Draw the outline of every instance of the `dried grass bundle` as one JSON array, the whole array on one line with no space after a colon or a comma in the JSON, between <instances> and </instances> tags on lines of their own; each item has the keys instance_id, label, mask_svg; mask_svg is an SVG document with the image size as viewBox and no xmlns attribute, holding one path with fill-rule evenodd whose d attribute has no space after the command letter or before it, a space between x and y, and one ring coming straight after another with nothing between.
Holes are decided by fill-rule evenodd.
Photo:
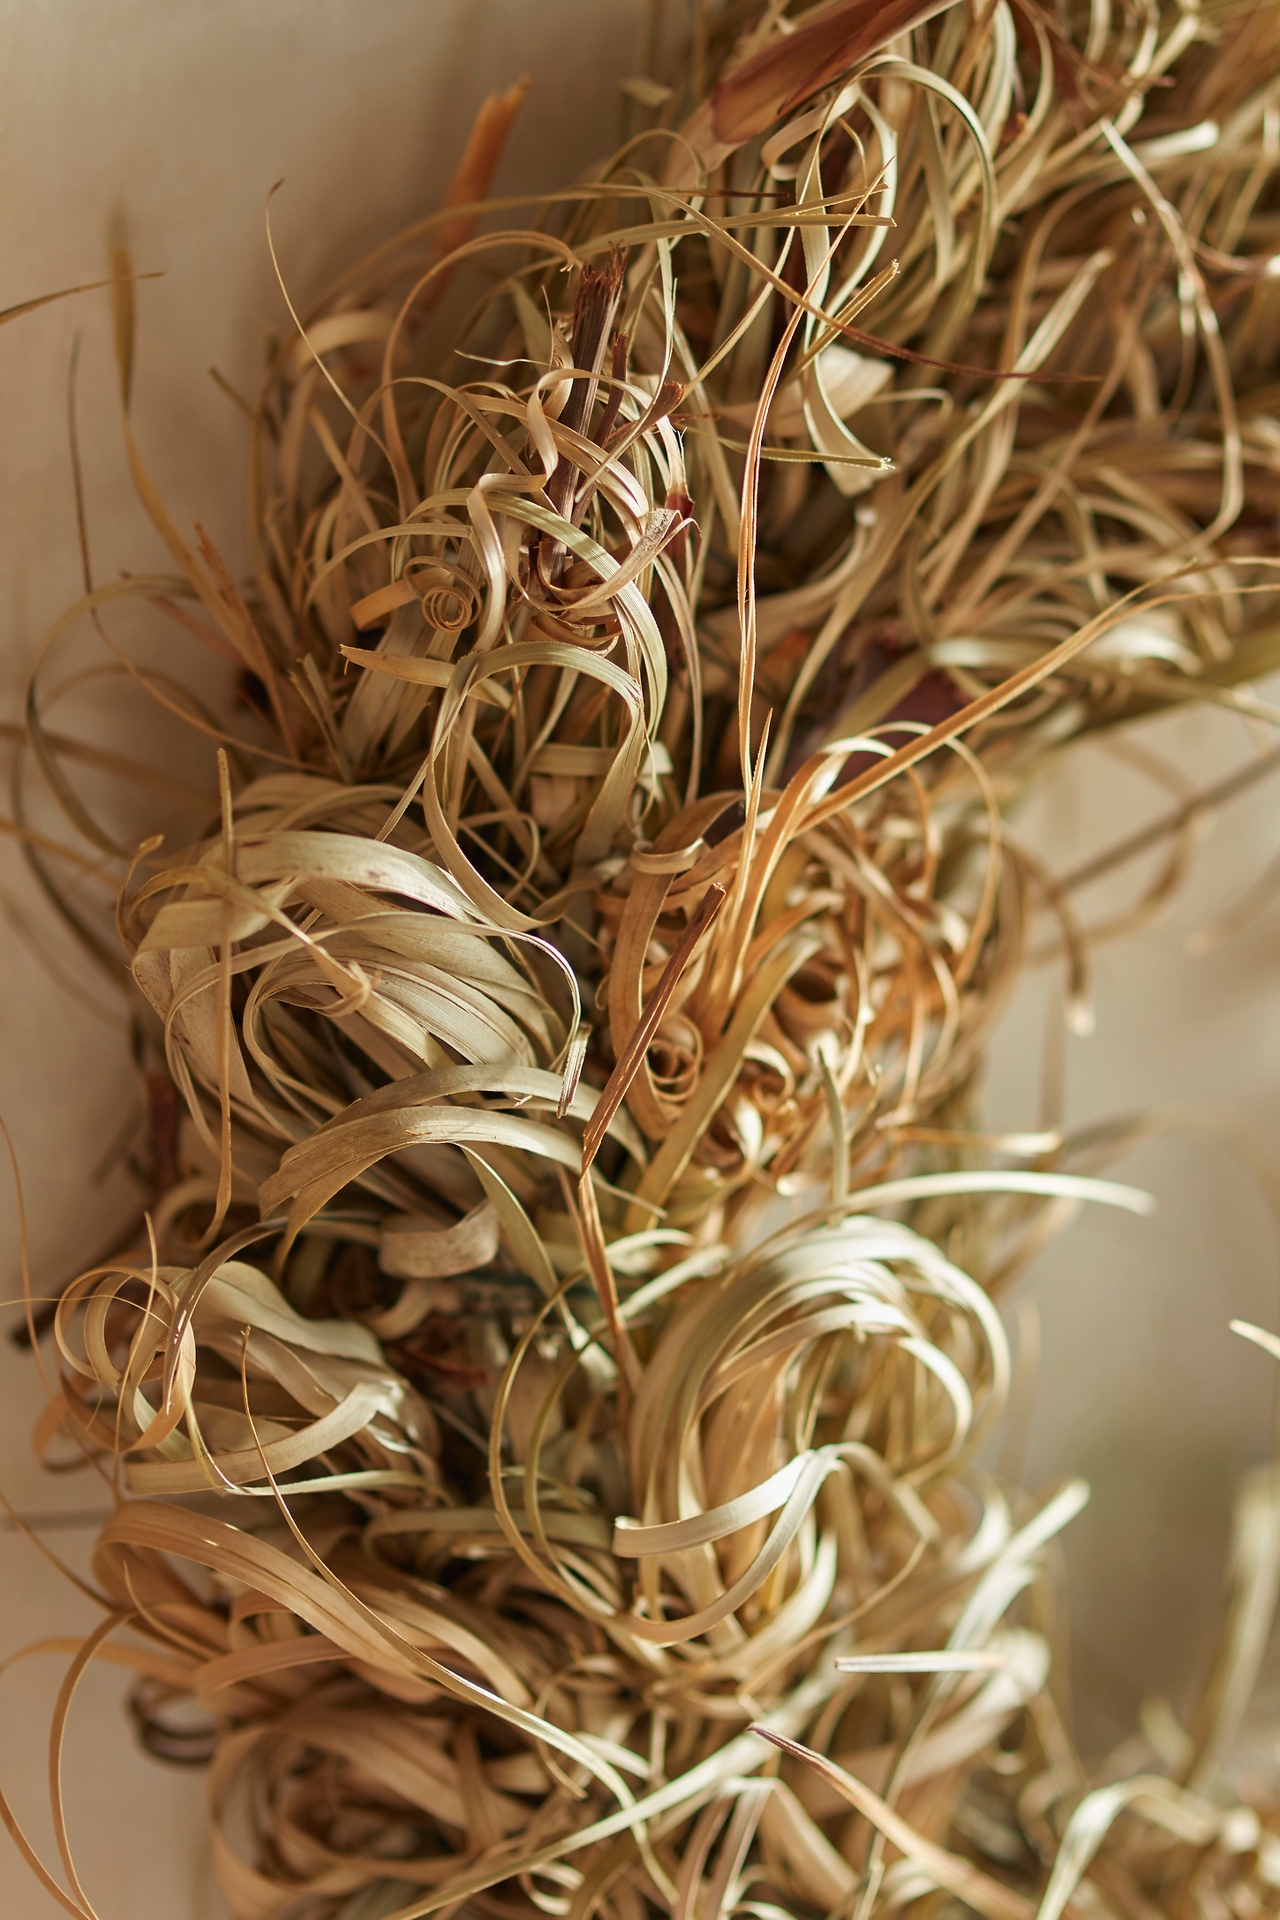
<instances>
[{"instance_id":1,"label":"dried grass bundle","mask_svg":"<svg viewBox=\"0 0 1280 1920\"><path fill-rule=\"evenodd\" d=\"M605 169L539 204L485 198L521 89L486 103L442 211L354 267L276 351L253 420L257 573L250 589L173 526L129 437L135 480L179 572L98 587L56 629L140 597L235 661L249 717L233 738L171 678L129 670L219 749L220 807L176 850L149 840L124 878L117 923L151 1013L138 1029L156 1117L148 1233L67 1288L51 1316L59 1379L41 1442L84 1454L118 1496L94 1558L103 1625L75 1656L53 1738L86 1662L107 1655L136 1669L135 1715L155 1751L208 1758L218 1874L238 1920L557 1914L979 1913L989 1917L1279 1911L1280 1838L1223 1783L1280 1576L1280 1480L1265 1474L1241 1496L1235 1608L1200 1719L1091 1792L1049 1673L1059 1628L1044 1551L1084 1498L1075 1485L1042 1503L992 1484L977 1462L1009 1385L998 1293L1070 1199L1146 1204L1096 1173L1105 1143L977 1132L974 1074L1038 913L1050 912L1069 965L1069 1017L1086 1019L1090 929L1009 830L1008 808L1070 740L1192 698L1273 720L1249 683L1280 663L1275 597L1279 13L1265 5L1060 8L844 0L802 12L729 3L704 19L680 90L635 82L641 128ZM29 707L28 745L69 817L107 859L121 851L68 778L69 743L45 726L43 656ZM1163 840L1169 856L1124 925L1168 895L1208 793L1072 877L1075 887ZM122 254L113 276L126 417L133 359L132 279ZM91 1914L56 1808L68 1892L32 1859L68 1912Z\"/></svg>"}]
</instances>

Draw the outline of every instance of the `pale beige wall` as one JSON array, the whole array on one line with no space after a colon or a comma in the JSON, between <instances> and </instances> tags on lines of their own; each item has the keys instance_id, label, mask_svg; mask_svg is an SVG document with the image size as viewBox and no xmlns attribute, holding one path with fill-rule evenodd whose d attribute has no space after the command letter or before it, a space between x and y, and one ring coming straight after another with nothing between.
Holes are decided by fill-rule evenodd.
<instances>
[{"instance_id":1,"label":"pale beige wall","mask_svg":"<svg viewBox=\"0 0 1280 1920\"><path fill-rule=\"evenodd\" d=\"M1016 1295L1038 1309L1044 1351L1026 1458L1028 1484L1073 1471L1089 1477L1095 1498L1068 1538L1083 1734L1099 1745L1131 1731L1141 1692L1167 1690L1182 1704L1202 1673L1216 1619L1234 1486L1241 1471L1270 1457L1276 1366L1227 1330L1233 1316L1280 1330L1280 1239L1256 1170L1280 1169L1280 911L1273 902L1229 939L1197 954L1195 938L1241 900L1280 848L1280 777L1221 813L1202 839L1181 894L1147 929L1096 951L1096 1032L1066 1042L1066 1120L1076 1126L1139 1110L1168 1116L1174 1131L1123 1156L1112 1170L1156 1197L1152 1219L1089 1207L1037 1264ZM1061 873L1171 806L1169 798L1099 748L1073 754L1015 826ZM989 1115L999 1125L1036 1125L1045 1034L1060 1030L1061 970L1046 969L1024 981L995 1041L988 1082ZM1133 738L1202 788L1270 742L1219 711L1144 723ZM1076 901L1085 922L1101 921L1155 875L1151 857Z\"/></svg>"}]
</instances>

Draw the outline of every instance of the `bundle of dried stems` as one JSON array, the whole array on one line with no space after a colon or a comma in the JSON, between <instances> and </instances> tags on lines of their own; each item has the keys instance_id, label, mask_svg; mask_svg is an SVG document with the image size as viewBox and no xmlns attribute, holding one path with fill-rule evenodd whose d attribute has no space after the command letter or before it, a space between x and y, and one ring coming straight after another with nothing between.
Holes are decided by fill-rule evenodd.
<instances>
[{"instance_id":1,"label":"bundle of dried stems","mask_svg":"<svg viewBox=\"0 0 1280 1920\"><path fill-rule=\"evenodd\" d=\"M983 1136L973 1091L985 1041L1042 915L1067 963L1067 1018L1086 1019L1088 948L1161 904L1216 793L1195 794L1064 882L1018 847L1008 810L1069 742L1193 699L1274 722L1250 683L1280 664L1273 549L1280 498L1280 11L1263 0L1041 6L1037 0L845 0L808 9L734 0L705 12L679 87L633 82L634 137L590 179L537 202L485 198L522 88L485 104L443 210L355 265L276 350L253 419L253 584L173 526L128 435L135 482L178 570L92 588L48 639L32 684L24 747L109 880L126 850L75 785L76 743L44 720L68 630L89 617L124 672L193 727L219 777L205 817L129 860L117 904L153 1117L147 1229L28 1318L31 1344L54 1334L44 1448L100 1473L115 1502L93 1562L102 1626L75 1652L53 1731L54 1772L75 1681L95 1657L133 1668L135 1720L156 1752L208 1761L217 1874L238 1920L374 1920L463 1910L498 1920L979 1912L991 1920L1280 1912L1280 1819L1243 1801L1228 1768L1280 1581L1280 1477L1264 1472L1240 1497L1233 1601L1218 1666L1190 1728L1153 1714L1145 1741L1092 1774L1075 1752L1053 1662L1063 1628L1044 1554L1084 1492L1032 1499L980 1470L1010 1377L997 1296L1073 1200L1145 1205L1097 1173L1115 1137ZM138 600L236 662L242 717L229 732L181 683L131 662L114 624ZM1165 857L1122 921L1082 928L1073 890L1156 846ZM109 970L112 942L51 879L60 848L31 825L19 779L14 823L32 866ZM127 436L135 286L121 251L112 278ZM18 1841L67 1912L90 1917L54 1788L65 1885ZM1273 769L1261 752L1229 791Z\"/></svg>"}]
</instances>

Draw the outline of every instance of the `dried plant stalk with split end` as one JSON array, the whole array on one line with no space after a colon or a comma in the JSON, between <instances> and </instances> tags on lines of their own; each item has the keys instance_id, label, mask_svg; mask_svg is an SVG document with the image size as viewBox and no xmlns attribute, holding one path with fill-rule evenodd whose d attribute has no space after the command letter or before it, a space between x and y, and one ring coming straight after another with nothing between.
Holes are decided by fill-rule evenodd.
<instances>
[{"instance_id":1,"label":"dried plant stalk with split end","mask_svg":"<svg viewBox=\"0 0 1280 1920\"><path fill-rule=\"evenodd\" d=\"M1033 0L752 5L708 10L681 91L636 82L650 121L592 179L538 201L485 199L521 87L486 103L442 211L354 266L276 351L253 420L254 584L173 527L129 436L134 477L179 572L95 586L50 637L33 680L25 744L105 872L125 847L78 795L75 760L183 796L48 726L54 654L72 620L90 615L122 668L217 749L217 788L181 837L148 840L122 879L117 924L149 1012L138 1033L153 1115L148 1230L70 1287L50 1315L59 1372L40 1446L87 1459L115 1494L93 1572L104 1625L78 1653L56 1726L90 1657L134 1666L136 1719L157 1752L210 1758L216 1867L237 1920L406 1920L435 1911L706 1920L742 1913L1218 1914L1280 1912L1280 1818L1238 1802L1224 1770L1260 1662L1280 1571L1280 1482L1269 1472L1244 1488L1223 1655L1192 1728L1152 1721L1142 1770L1091 1788L1050 1679L1057 1620L1043 1554L1084 1496L1002 1492L976 1464L1008 1387L1006 1339L992 1300L1070 1199L1140 1208L1144 1198L1095 1176L1116 1135L984 1137L971 1123L974 1074L1038 913L1049 912L1069 966L1068 1017L1086 1020L1089 948L1072 892L1163 841L1169 857L1123 925L1167 897L1205 811L1280 764L1274 752L1172 812L1071 876L1047 875L1009 829L1009 807L1069 742L1192 699L1273 722L1251 684L1277 665L1280 12L1265 4L1044 9ZM113 638L116 603L140 598L233 660L248 716L234 733ZM100 958L108 941L48 877L62 847L29 823L18 776L15 831L37 873ZM132 278L120 254L113 284L126 415L133 368ZM20 1844L68 1912L90 1915L56 1805L68 1892Z\"/></svg>"}]
</instances>

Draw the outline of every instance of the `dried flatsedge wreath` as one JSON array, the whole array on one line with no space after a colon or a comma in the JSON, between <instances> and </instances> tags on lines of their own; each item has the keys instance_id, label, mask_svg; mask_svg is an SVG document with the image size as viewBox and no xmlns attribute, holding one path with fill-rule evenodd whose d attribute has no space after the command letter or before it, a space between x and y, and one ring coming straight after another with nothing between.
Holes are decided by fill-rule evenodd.
<instances>
[{"instance_id":1,"label":"dried flatsedge wreath","mask_svg":"<svg viewBox=\"0 0 1280 1920\"><path fill-rule=\"evenodd\" d=\"M89 615L128 672L218 749L219 799L182 839L148 840L123 879L117 923L149 1011L136 1030L152 1106L149 1224L27 1328L54 1333L58 1377L41 1443L84 1455L115 1494L93 1563L103 1623L76 1654L53 1735L89 1659L133 1665L136 1720L156 1752L208 1760L217 1874L238 1920L397 1920L458 1908L497 1919L975 1911L992 1919L1280 1912L1280 1819L1237 1799L1225 1770L1258 1667L1280 1570L1280 1478L1264 1473L1241 1496L1232 1615L1200 1717L1090 1781L1050 1678L1057 1616L1042 1556L1084 1497L1002 1491L977 1465L1010 1375L994 1299L1070 1198L1142 1208L1143 1197L1096 1177L1108 1141L975 1132L974 1073L1038 914L1057 924L1072 1020L1086 1017L1088 947L1072 891L1155 846L1168 857L1123 924L1155 909L1178 879L1199 816L1278 764L1270 753L1063 881L1044 872L1009 832L1009 807L1069 742L1190 699L1274 721L1249 684L1278 664L1280 12L1268 4L849 1L807 9L751 2L706 10L680 92L640 79L635 135L593 179L537 203L485 199L521 89L486 103L443 211L354 267L275 353L252 423L256 578L242 591L206 540L186 544L128 442L138 488L179 570L93 589L51 637L33 682L25 743L66 813L108 863L122 852L70 779L76 744L46 727L53 650ZM175 681L130 663L108 627L128 599L150 600L236 663L247 719L230 735ZM113 272L127 418L134 287L122 252ZM67 1889L19 1845L69 1913L91 1916L56 1803ZM50 891L51 841L26 823L15 824ZM61 903L109 968L119 964L81 906Z\"/></svg>"}]
</instances>

